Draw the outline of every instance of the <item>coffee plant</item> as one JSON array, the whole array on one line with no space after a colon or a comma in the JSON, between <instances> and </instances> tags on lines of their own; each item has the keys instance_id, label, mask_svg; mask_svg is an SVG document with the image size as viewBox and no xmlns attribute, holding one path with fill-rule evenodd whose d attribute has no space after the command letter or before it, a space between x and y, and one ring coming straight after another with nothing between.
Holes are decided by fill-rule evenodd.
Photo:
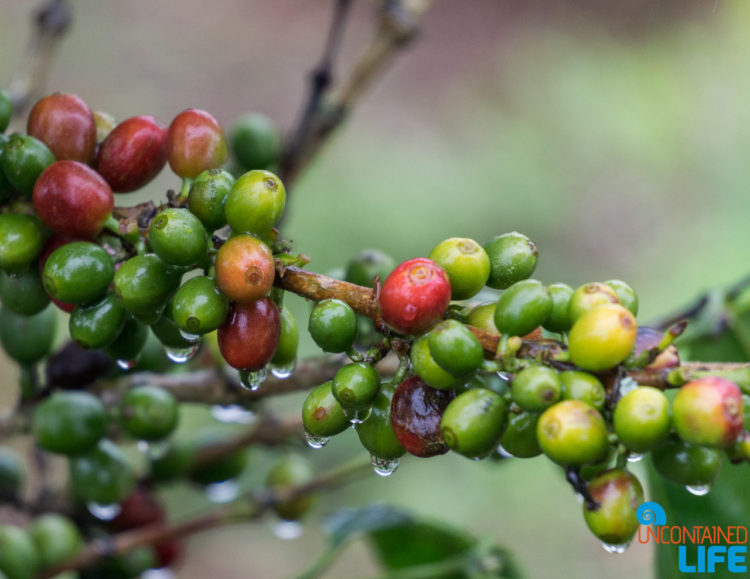
<instances>
[{"instance_id":1,"label":"coffee plant","mask_svg":"<svg viewBox=\"0 0 750 579\"><path fill-rule=\"evenodd\" d=\"M638 510L650 496L630 466L647 455L658 475L700 497L709 492L726 458L738 470L750 459L750 365L701 359L699 334L679 353L674 343L705 309L705 300L674 319L652 327L638 320L638 295L624 280L593 281L580 286L533 278L541 249L523 233L499 231L493 239L435 238L433 251L398 264L381 250L357 252L338 277L313 272L315 260L284 236L283 220L295 179L352 104L357 85L337 101L326 99L336 49L350 1L339 0L324 57L315 72L303 117L285 142L266 116L248 113L226 132L210 112L192 107L165 121L146 114L117 120L73 94L55 92L36 98L22 121L27 94L0 94L0 344L21 370L19 401L0 423L2 437L31 437L40 463L55 455L67 462L66 486L59 492L29 493L21 456L5 447L0 455L0 494L18 516L0 527L0 577L131 577L179 563L185 536L224 524L257 520L271 511L283 521L297 521L308 513L317 495L369 472L391 477L405 454L436 460L447 452L500 464L542 455L556 465L581 499L581 521L610 553L624 552L639 530ZM357 533L370 535L385 569L404 569L402 577L518 577L521 573L508 552L393 509L377 506L334 514L328 523L335 546ZM430 2L384 2L377 46L361 63L358 77L369 77L410 39ZM221 505L197 517L173 523L154 491L178 479L201 487ZM218 420L255 423L232 437L208 430L189 438L173 436L185 403L209 404ZM314 450L353 428L364 458L316 474L301 438ZM237 496L231 485L248 467L247 449L262 444L278 453L264 485ZM52 1L37 16L38 35L61 36L70 14L65 2ZM176 186L161 197L133 206L127 195L143 189L164 170L173 172ZM264 398L300 390L308 392L295 417L278 417L263 405ZM296 360L300 333L307 331L322 352L319 358ZM284 301L289 292L311 301L309 319L297 320ZM743 288L730 292L726 304L745 303ZM318 576L329 564L323 559L306 576ZM68 326L65 341L54 339L60 324ZM18 131L5 133L14 118Z\"/></svg>"}]
</instances>

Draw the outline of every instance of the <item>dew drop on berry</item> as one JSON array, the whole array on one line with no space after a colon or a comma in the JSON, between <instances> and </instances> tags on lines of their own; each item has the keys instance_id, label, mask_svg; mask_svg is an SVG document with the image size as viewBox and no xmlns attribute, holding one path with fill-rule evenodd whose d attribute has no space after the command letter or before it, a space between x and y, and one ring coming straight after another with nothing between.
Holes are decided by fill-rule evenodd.
<instances>
[{"instance_id":1,"label":"dew drop on berry","mask_svg":"<svg viewBox=\"0 0 750 579\"><path fill-rule=\"evenodd\" d=\"M630 540L629 542L618 544L602 543L602 548L609 553L620 554L624 553L630 546Z\"/></svg>"},{"instance_id":2,"label":"dew drop on berry","mask_svg":"<svg viewBox=\"0 0 750 579\"><path fill-rule=\"evenodd\" d=\"M357 410L345 409L344 413L353 427L365 421L369 417L372 409L368 408L364 410Z\"/></svg>"},{"instance_id":3,"label":"dew drop on berry","mask_svg":"<svg viewBox=\"0 0 750 579\"><path fill-rule=\"evenodd\" d=\"M94 502L89 502L86 506L91 515L100 520L105 521L110 521L117 517L121 511L121 507L118 503L105 504Z\"/></svg>"},{"instance_id":4,"label":"dew drop on berry","mask_svg":"<svg viewBox=\"0 0 750 579\"><path fill-rule=\"evenodd\" d=\"M194 356L198 349L198 344L197 342L186 348L181 348L165 347L166 356L173 362L179 364L187 362Z\"/></svg>"},{"instance_id":5,"label":"dew drop on berry","mask_svg":"<svg viewBox=\"0 0 750 579\"><path fill-rule=\"evenodd\" d=\"M303 532L303 527L298 521L278 520L273 523L273 532L276 537L283 540L293 540L299 538Z\"/></svg>"},{"instance_id":6,"label":"dew drop on berry","mask_svg":"<svg viewBox=\"0 0 750 579\"><path fill-rule=\"evenodd\" d=\"M294 360L290 363L285 365L279 365L271 364L270 367L271 374L276 378L281 380L289 378L292 374L296 366L296 360Z\"/></svg>"},{"instance_id":7,"label":"dew drop on berry","mask_svg":"<svg viewBox=\"0 0 750 579\"><path fill-rule=\"evenodd\" d=\"M259 390L267 375L265 368L254 372L243 370L239 371L240 384L245 388L254 392Z\"/></svg>"},{"instance_id":8,"label":"dew drop on berry","mask_svg":"<svg viewBox=\"0 0 750 579\"><path fill-rule=\"evenodd\" d=\"M200 339L200 335L184 331L184 330L180 329L179 332L182 338L189 342L193 343L198 341Z\"/></svg>"},{"instance_id":9,"label":"dew drop on berry","mask_svg":"<svg viewBox=\"0 0 750 579\"><path fill-rule=\"evenodd\" d=\"M634 463L638 462L642 460L645 454L632 452L628 455L627 460L629 462Z\"/></svg>"},{"instance_id":10,"label":"dew drop on berry","mask_svg":"<svg viewBox=\"0 0 750 579\"><path fill-rule=\"evenodd\" d=\"M116 362L118 367L123 370L126 371L130 370L136 366L138 362L138 358L130 360L118 359Z\"/></svg>"},{"instance_id":11,"label":"dew drop on berry","mask_svg":"<svg viewBox=\"0 0 750 579\"><path fill-rule=\"evenodd\" d=\"M213 405L210 410L213 417L220 422L225 423L246 424L244 425L252 424L256 419L256 415L254 412L239 405Z\"/></svg>"},{"instance_id":12,"label":"dew drop on berry","mask_svg":"<svg viewBox=\"0 0 750 579\"><path fill-rule=\"evenodd\" d=\"M504 458L512 458L515 456L510 453L500 444L499 444L496 449L497 454Z\"/></svg>"},{"instance_id":13,"label":"dew drop on berry","mask_svg":"<svg viewBox=\"0 0 750 579\"><path fill-rule=\"evenodd\" d=\"M391 476L395 472L399 465L399 459L386 459L371 455L371 463L376 474L382 477L386 477Z\"/></svg>"},{"instance_id":14,"label":"dew drop on berry","mask_svg":"<svg viewBox=\"0 0 750 579\"><path fill-rule=\"evenodd\" d=\"M704 496L708 494L711 489L711 485L687 485L685 488L688 492L695 496Z\"/></svg>"},{"instance_id":15,"label":"dew drop on berry","mask_svg":"<svg viewBox=\"0 0 750 579\"><path fill-rule=\"evenodd\" d=\"M317 436L310 433L306 431L305 436L308 446L314 449L318 449L322 448L330 441L330 437L321 436Z\"/></svg>"},{"instance_id":16,"label":"dew drop on berry","mask_svg":"<svg viewBox=\"0 0 750 579\"><path fill-rule=\"evenodd\" d=\"M207 497L210 502L217 504L222 504L230 502L236 499L240 493L240 487L238 483L235 479L230 479L223 481L209 484L204 488Z\"/></svg>"}]
</instances>

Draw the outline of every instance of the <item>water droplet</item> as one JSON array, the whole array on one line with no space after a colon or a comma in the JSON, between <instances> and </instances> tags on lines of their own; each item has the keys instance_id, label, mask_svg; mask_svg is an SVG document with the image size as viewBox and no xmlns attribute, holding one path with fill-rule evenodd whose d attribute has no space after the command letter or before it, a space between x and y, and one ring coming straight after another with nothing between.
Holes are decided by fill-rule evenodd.
<instances>
[{"instance_id":1,"label":"water droplet","mask_svg":"<svg viewBox=\"0 0 750 579\"><path fill-rule=\"evenodd\" d=\"M509 382L511 377L509 373L501 371L500 371L496 373L499 378L503 381L505 382Z\"/></svg>"},{"instance_id":2,"label":"water droplet","mask_svg":"<svg viewBox=\"0 0 750 579\"><path fill-rule=\"evenodd\" d=\"M622 397L639 387L639 384L632 377L626 376L619 381L619 393L620 397Z\"/></svg>"},{"instance_id":3,"label":"water droplet","mask_svg":"<svg viewBox=\"0 0 750 579\"><path fill-rule=\"evenodd\" d=\"M271 364L270 367L271 374L278 379L282 379L281 380L289 378L292 374L296 366L296 360L294 360L290 363L285 365L279 365Z\"/></svg>"},{"instance_id":4,"label":"water droplet","mask_svg":"<svg viewBox=\"0 0 750 579\"><path fill-rule=\"evenodd\" d=\"M88 502L87 507L88 511L96 518L103 521L110 521L117 517L121 511L121 507L118 503L104 504L93 502Z\"/></svg>"},{"instance_id":5,"label":"water droplet","mask_svg":"<svg viewBox=\"0 0 750 579\"><path fill-rule=\"evenodd\" d=\"M166 356L173 362L179 364L187 362L194 356L197 351L199 345L197 342L186 348L179 348L165 347Z\"/></svg>"},{"instance_id":6,"label":"water droplet","mask_svg":"<svg viewBox=\"0 0 750 579\"><path fill-rule=\"evenodd\" d=\"M329 441L330 437L317 436L305 431L305 435L306 441L309 446L314 449L319 449L325 446Z\"/></svg>"},{"instance_id":7,"label":"water droplet","mask_svg":"<svg viewBox=\"0 0 750 579\"><path fill-rule=\"evenodd\" d=\"M371 463L376 474L382 477L387 477L393 474L399 466L399 459L386 459L371 455Z\"/></svg>"},{"instance_id":8,"label":"water droplet","mask_svg":"<svg viewBox=\"0 0 750 579\"><path fill-rule=\"evenodd\" d=\"M372 409L368 408L364 410L344 410L345 415L349 420L352 426L363 423L369 417Z\"/></svg>"},{"instance_id":9,"label":"water droplet","mask_svg":"<svg viewBox=\"0 0 750 579\"><path fill-rule=\"evenodd\" d=\"M131 369L137 365L138 359L137 358L130 360L118 359L116 362L119 368L126 371Z\"/></svg>"},{"instance_id":10,"label":"water droplet","mask_svg":"<svg viewBox=\"0 0 750 579\"><path fill-rule=\"evenodd\" d=\"M244 387L254 392L258 390L266 379L267 373L265 369L263 369L253 372L243 370L239 372L240 384Z\"/></svg>"},{"instance_id":11,"label":"water droplet","mask_svg":"<svg viewBox=\"0 0 750 579\"><path fill-rule=\"evenodd\" d=\"M291 540L299 538L303 532L303 526L297 521L279 520L274 523L273 530L274 535L280 539L287 540Z\"/></svg>"},{"instance_id":12,"label":"water droplet","mask_svg":"<svg viewBox=\"0 0 750 579\"><path fill-rule=\"evenodd\" d=\"M169 567L163 567L158 569L150 569L143 572L140 576L143 579L174 579L175 577L174 573Z\"/></svg>"},{"instance_id":13,"label":"water droplet","mask_svg":"<svg viewBox=\"0 0 750 579\"><path fill-rule=\"evenodd\" d=\"M187 332L183 330L179 330L181 337L187 341L192 343L196 342L200 339L200 335Z\"/></svg>"},{"instance_id":14,"label":"water droplet","mask_svg":"<svg viewBox=\"0 0 750 579\"><path fill-rule=\"evenodd\" d=\"M642 460L644 456L644 454L631 452L627 458L628 463L629 462L634 463L638 462Z\"/></svg>"},{"instance_id":15,"label":"water droplet","mask_svg":"<svg viewBox=\"0 0 750 579\"><path fill-rule=\"evenodd\" d=\"M170 447L170 443L166 440L154 442L150 442L145 440L139 440L136 445L138 450L152 460L156 460L163 457L166 454Z\"/></svg>"},{"instance_id":16,"label":"water droplet","mask_svg":"<svg viewBox=\"0 0 750 579\"><path fill-rule=\"evenodd\" d=\"M704 496L708 494L711 489L711 484L705 485L687 485L685 488L688 492L695 496Z\"/></svg>"},{"instance_id":17,"label":"water droplet","mask_svg":"<svg viewBox=\"0 0 750 579\"><path fill-rule=\"evenodd\" d=\"M630 541L620 544L616 544L602 543L602 547L609 553L621 554L625 552L630 546Z\"/></svg>"},{"instance_id":18,"label":"water droplet","mask_svg":"<svg viewBox=\"0 0 750 579\"><path fill-rule=\"evenodd\" d=\"M230 502L238 497L240 493L240 488L238 482L234 479L230 479L225 481L210 484L205 487L206 496L211 502L219 504Z\"/></svg>"},{"instance_id":19,"label":"water droplet","mask_svg":"<svg viewBox=\"0 0 750 579\"><path fill-rule=\"evenodd\" d=\"M506 458L513 458L513 455L506 450L500 443L497 447L496 451L501 457Z\"/></svg>"},{"instance_id":20,"label":"water droplet","mask_svg":"<svg viewBox=\"0 0 750 579\"><path fill-rule=\"evenodd\" d=\"M226 406L218 405L213 405L210 410L213 417L220 422L226 423L247 424L252 424L256 419L256 415L254 412L239 405L230 405Z\"/></svg>"}]
</instances>

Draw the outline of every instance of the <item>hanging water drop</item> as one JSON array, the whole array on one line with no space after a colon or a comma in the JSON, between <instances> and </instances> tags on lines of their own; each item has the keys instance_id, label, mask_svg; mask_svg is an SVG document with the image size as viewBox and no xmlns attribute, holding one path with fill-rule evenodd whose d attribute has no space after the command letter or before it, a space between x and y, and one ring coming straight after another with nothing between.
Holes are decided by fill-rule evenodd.
<instances>
[{"instance_id":1,"label":"hanging water drop","mask_svg":"<svg viewBox=\"0 0 750 579\"><path fill-rule=\"evenodd\" d=\"M86 505L89 512L96 518L103 521L110 521L117 517L121 511L121 507L118 503L106 504L90 502Z\"/></svg>"},{"instance_id":2,"label":"hanging water drop","mask_svg":"<svg viewBox=\"0 0 750 579\"><path fill-rule=\"evenodd\" d=\"M291 540L299 538L302 534L303 530L303 526L297 521L279 520L273 524L273 532L276 537L283 540Z\"/></svg>"},{"instance_id":3,"label":"hanging water drop","mask_svg":"<svg viewBox=\"0 0 750 579\"><path fill-rule=\"evenodd\" d=\"M240 493L240 488L238 482L234 479L230 479L228 480L209 484L205 488L206 495L209 500L214 503L219 504L230 502L237 498Z\"/></svg>"},{"instance_id":4,"label":"hanging water drop","mask_svg":"<svg viewBox=\"0 0 750 579\"><path fill-rule=\"evenodd\" d=\"M399 459L386 459L371 455L371 463L376 474L382 477L386 477L391 476L395 472L399 465Z\"/></svg>"},{"instance_id":5,"label":"hanging water drop","mask_svg":"<svg viewBox=\"0 0 750 579\"><path fill-rule=\"evenodd\" d=\"M602 543L602 547L609 553L622 554L628 549L630 545L630 540L629 542L618 544Z\"/></svg>"},{"instance_id":6,"label":"hanging water drop","mask_svg":"<svg viewBox=\"0 0 750 579\"><path fill-rule=\"evenodd\" d=\"M308 446L314 449L319 449L325 446L329 441L331 437L317 436L305 431L305 436Z\"/></svg>"},{"instance_id":7,"label":"hanging water drop","mask_svg":"<svg viewBox=\"0 0 750 579\"><path fill-rule=\"evenodd\" d=\"M166 356L173 362L179 364L187 362L194 356L197 351L199 345L197 342L186 348L179 348L165 347Z\"/></svg>"},{"instance_id":8,"label":"hanging water drop","mask_svg":"<svg viewBox=\"0 0 750 579\"><path fill-rule=\"evenodd\" d=\"M136 366L138 359L136 358L131 360L118 359L116 362L118 367L126 372Z\"/></svg>"},{"instance_id":9,"label":"hanging water drop","mask_svg":"<svg viewBox=\"0 0 750 579\"><path fill-rule=\"evenodd\" d=\"M189 342L193 343L198 341L200 339L200 335L191 333L185 331L180 329L179 332L182 338Z\"/></svg>"},{"instance_id":10,"label":"hanging water drop","mask_svg":"<svg viewBox=\"0 0 750 579\"><path fill-rule=\"evenodd\" d=\"M285 365L279 365L271 364L270 367L271 374L278 379L282 379L281 380L289 378L292 374L296 366L296 360L294 360L290 363Z\"/></svg>"},{"instance_id":11,"label":"hanging water drop","mask_svg":"<svg viewBox=\"0 0 750 579\"><path fill-rule=\"evenodd\" d=\"M638 462L642 460L644 456L644 454L631 452L627 458L628 463L629 462L634 463Z\"/></svg>"},{"instance_id":12,"label":"hanging water drop","mask_svg":"<svg viewBox=\"0 0 750 579\"><path fill-rule=\"evenodd\" d=\"M254 372L243 370L239 371L240 383L243 387L255 392L257 391L265 380L267 375L265 368Z\"/></svg>"},{"instance_id":13,"label":"hanging water drop","mask_svg":"<svg viewBox=\"0 0 750 579\"><path fill-rule=\"evenodd\" d=\"M365 421L369 417L372 409L368 408L364 410L344 410L344 413L353 427Z\"/></svg>"},{"instance_id":14,"label":"hanging water drop","mask_svg":"<svg viewBox=\"0 0 750 579\"><path fill-rule=\"evenodd\" d=\"M239 405L229 405L225 406L221 405L213 405L210 410L213 417L220 422L226 423L245 424L245 425L252 424L256 419L256 414L251 410L245 408Z\"/></svg>"},{"instance_id":15,"label":"hanging water drop","mask_svg":"<svg viewBox=\"0 0 750 579\"><path fill-rule=\"evenodd\" d=\"M503 458L513 458L513 455L506 450L501 444L498 444L497 448L496 449L497 454L501 456Z\"/></svg>"},{"instance_id":16,"label":"hanging water drop","mask_svg":"<svg viewBox=\"0 0 750 579\"><path fill-rule=\"evenodd\" d=\"M687 485L685 488L688 492L695 496L705 496L710 492L711 488L710 483L705 485Z\"/></svg>"}]
</instances>

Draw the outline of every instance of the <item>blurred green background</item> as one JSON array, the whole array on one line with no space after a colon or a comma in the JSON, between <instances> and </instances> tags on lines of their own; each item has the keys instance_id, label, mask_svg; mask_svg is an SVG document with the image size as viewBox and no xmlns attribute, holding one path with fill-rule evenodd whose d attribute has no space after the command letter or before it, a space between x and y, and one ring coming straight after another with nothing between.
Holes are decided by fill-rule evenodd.
<instances>
[{"instance_id":1,"label":"blurred green background","mask_svg":"<svg viewBox=\"0 0 750 579\"><path fill-rule=\"evenodd\" d=\"M695 1L554 3L541 0L453 2L442 0L427 17L421 37L374 88L291 193L284 233L313 260L309 268L322 273L343 264L362 247L381 247L399 260L424 255L446 236L469 236L483 243L498 233L519 229L540 247L538 279L576 284L621 277L640 292L642 322L673 311L709 287L731 283L748 273L750 194L750 4L742 0ZM93 109L108 110L118 118L151 113L166 122L186 107L210 110L226 126L248 109L269 114L286 131L297 117L308 72L319 54L331 11L332 1L193 0L92 2L74 0L75 25L61 45L47 89L80 94ZM318 513L374 501L402 505L512 548L530 577L653 577L651 549L635 544L625 555L608 555L586 530L577 501L556 468L543 458L504 464L474 463L452 455L432 460L406 459L390 480L374 476L337 492L320 503ZM266 524L227 528L190 538L187 558L177 573L178 578L290 577L306 567L325 541L314 518L298 540L281 541ZM23 54L33 2L0 0L0 84L7 84ZM336 75L343 76L372 32L374 2L356 2ZM363 544L357 544L330 570L329 577L370 577L377 571ZM321 469L362 451L351 431L319 451L309 451ZM198 511L205 503L196 491L180 487L164 495L176 516ZM0 359L3 404L12 402L17 372L5 359ZM249 485L266 475L268 456L258 451L244 483ZM167 171L148 187L147 196L158 196L179 184ZM299 411L300 396L275 402L290 412ZM304 321L308 306L296 299L295 312ZM303 355L315 355L311 341L306 341ZM141 199L122 195L119 205Z\"/></svg>"}]
</instances>

